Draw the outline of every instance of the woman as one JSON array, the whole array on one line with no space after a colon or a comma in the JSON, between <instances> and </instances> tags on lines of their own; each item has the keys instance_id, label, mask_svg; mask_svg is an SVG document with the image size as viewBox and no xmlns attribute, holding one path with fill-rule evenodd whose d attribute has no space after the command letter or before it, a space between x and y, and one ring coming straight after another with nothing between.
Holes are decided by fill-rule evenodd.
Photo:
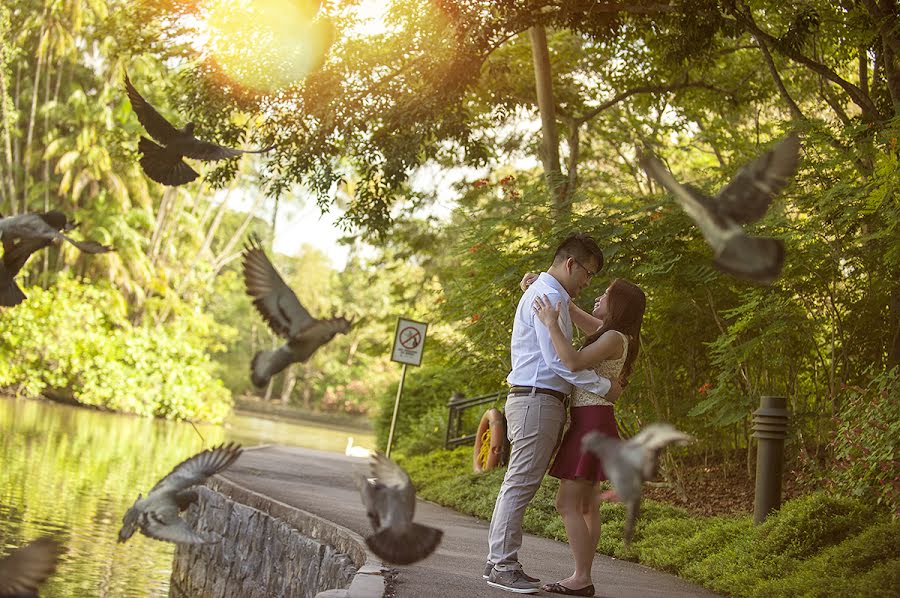
<instances>
[{"instance_id":1,"label":"woman","mask_svg":"<svg viewBox=\"0 0 900 598\"><path fill-rule=\"evenodd\" d=\"M555 505L563 520L575 561L575 571L571 576L552 584L545 584L542 589L547 592L579 596L594 596L591 575L591 567L600 533L599 507L601 500L599 482L607 479L597 458L591 454L582 452L581 439L588 431L597 430L610 436L619 437L612 404L603 398L575 387L571 397L571 424L563 439L549 473L561 480ZM534 309L539 319L547 326L555 349L564 365L571 371L592 368L602 377L621 380L626 385L639 350L641 325L646 305L646 296L638 286L624 279L614 279L602 296L596 299L592 314L587 314L570 302L570 312L575 323L584 329L593 324L596 330L587 337L581 349L577 351L565 337L558 323L560 304L552 306L546 297L535 298Z\"/></svg>"}]
</instances>

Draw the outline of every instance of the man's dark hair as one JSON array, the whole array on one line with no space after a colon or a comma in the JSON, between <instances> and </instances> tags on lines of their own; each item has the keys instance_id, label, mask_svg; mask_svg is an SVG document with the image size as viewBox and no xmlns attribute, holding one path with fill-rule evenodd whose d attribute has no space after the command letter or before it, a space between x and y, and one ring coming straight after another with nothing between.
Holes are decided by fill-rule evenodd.
<instances>
[{"instance_id":1,"label":"man's dark hair","mask_svg":"<svg viewBox=\"0 0 900 598\"><path fill-rule=\"evenodd\" d=\"M602 270L604 263L604 259L602 251L595 241L588 235L584 233L576 233L571 235L561 242L556 251L553 261L554 264L558 263L572 257L581 264L586 264L591 258L595 258L598 263L597 271Z\"/></svg>"}]
</instances>

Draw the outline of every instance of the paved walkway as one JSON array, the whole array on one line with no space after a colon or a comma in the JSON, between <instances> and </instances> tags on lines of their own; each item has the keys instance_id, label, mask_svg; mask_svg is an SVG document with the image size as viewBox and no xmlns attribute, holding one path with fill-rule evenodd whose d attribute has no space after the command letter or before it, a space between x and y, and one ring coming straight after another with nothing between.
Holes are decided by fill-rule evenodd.
<instances>
[{"instance_id":1,"label":"paved walkway","mask_svg":"<svg viewBox=\"0 0 900 598\"><path fill-rule=\"evenodd\" d=\"M365 471L365 460L332 453L282 446L271 446L246 452L222 475L246 488L335 522L365 537L371 530L351 473L356 468ZM443 541L435 553L420 563L400 568L395 595L399 598L478 598L483 597L502 598L515 595L489 586L481 577L486 556L487 522L420 500L417 506L415 521L444 529ZM632 563L597 554L592 571L597 594L602 597L645 598L711 597L715 594L673 576ZM571 554L566 544L526 534L520 555L529 573L548 583L571 575ZM541 591L540 596L556 596Z\"/></svg>"}]
</instances>

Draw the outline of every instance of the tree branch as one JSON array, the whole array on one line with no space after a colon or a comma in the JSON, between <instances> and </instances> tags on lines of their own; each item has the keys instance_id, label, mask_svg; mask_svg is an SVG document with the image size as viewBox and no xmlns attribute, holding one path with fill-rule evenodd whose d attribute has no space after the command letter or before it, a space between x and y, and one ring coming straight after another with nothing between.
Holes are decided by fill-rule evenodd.
<instances>
[{"instance_id":1,"label":"tree branch","mask_svg":"<svg viewBox=\"0 0 900 598\"><path fill-rule=\"evenodd\" d=\"M641 93L666 93L687 88L703 88L721 92L731 95L731 93L711 85L699 82L685 82L660 85L651 85L639 86L626 91L619 94L583 115L575 120L576 124L580 125L590 120L605 110L626 99L634 95Z\"/></svg>"},{"instance_id":2,"label":"tree branch","mask_svg":"<svg viewBox=\"0 0 900 598\"><path fill-rule=\"evenodd\" d=\"M759 49L763 56L772 78L780 94L789 107L792 117L796 120L804 120L805 118L799 107L790 95L785 86L767 46L764 40L758 34L750 32L757 42Z\"/></svg>"},{"instance_id":3,"label":"tree branch","mask_svg":"<svg viewBox=\"0 0 900 598\"><path fill-rule=\"evenodd\" d=\"M880 116L876 107L870 98L858 87L838 75L831 69L825 65L815 61L795 50L782 44L777 38L759 28L750 13L737 10L732 14L736 15L737 23L757 39L761 39L780 53L842 87L850 97L861 109L868 120L880 120Z\"/></svg>"}]
</instances>

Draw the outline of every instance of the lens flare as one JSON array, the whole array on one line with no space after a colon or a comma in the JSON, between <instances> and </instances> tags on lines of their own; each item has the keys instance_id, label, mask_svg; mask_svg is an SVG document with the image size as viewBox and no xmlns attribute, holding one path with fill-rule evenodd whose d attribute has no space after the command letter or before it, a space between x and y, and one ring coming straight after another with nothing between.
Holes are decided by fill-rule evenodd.
<instances>
[{"instance_id":1,"label":"lens flare","mask_svg":"<svg viewBox=\"0 0 900 598\"><path fill-rule=\"evenodd\" d=\"M209 58L219 71L235 84L260 92L268 92L297 83L321 65L334 38L333 23L323 15L317 15L319 2L315 0L208 0L201 12L200 34L206 39L205 48Z\"/></svg>"}]
</instances>

